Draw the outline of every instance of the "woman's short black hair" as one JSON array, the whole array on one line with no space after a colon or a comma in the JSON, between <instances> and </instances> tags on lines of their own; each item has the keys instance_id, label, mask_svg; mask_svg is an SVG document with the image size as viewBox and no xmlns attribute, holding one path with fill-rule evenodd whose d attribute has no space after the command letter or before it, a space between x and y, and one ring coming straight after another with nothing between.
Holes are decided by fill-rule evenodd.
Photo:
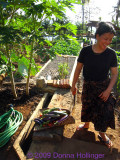
<instances>
[{"instance_id":1,"label":"woman's short black hair","mask_svg":"<svg viewBox=\"0 0 120 160\"><path fill-rule=\"evenodd\" d=\"M97 34L100 36L105 33L113 33L115 36L116 32L112 24L108 22L100 22L98 25L95 35L95 39Z\"/></svg>"}]
</instances>

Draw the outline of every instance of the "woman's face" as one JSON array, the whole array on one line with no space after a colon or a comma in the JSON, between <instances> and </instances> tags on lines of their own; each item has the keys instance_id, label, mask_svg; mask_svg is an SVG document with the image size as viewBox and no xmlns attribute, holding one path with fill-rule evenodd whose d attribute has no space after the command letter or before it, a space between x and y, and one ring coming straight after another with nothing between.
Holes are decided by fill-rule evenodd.
<instances>
[{"instance_id":1,"label":"woman's face","mask_svg":"<svg viewBox=\"0 0 120 160\"><path fill-rule=\"evenodd\" d=\"M110 43L111 43L114 36L114 34L112 33L105 33L100 36L98 34L96 35L97 43L101 49L105 50Z\"/></svg>"}]
</instances>

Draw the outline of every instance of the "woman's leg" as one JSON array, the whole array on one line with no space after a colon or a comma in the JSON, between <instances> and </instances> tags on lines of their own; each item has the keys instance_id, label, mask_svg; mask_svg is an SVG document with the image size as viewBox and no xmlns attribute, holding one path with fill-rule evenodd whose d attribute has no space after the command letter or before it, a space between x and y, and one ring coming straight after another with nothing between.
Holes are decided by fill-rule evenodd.
<instances>
[{"instance_id":1,"label":"woman's leg","mask_svg":"<svg viewBox=\"0 0 120 160\"><path fill-rule=\"evenodd\" d=\"M112 142L107 136L104 132L99 132L99 134L103 141L105 145L109 148L112 146Z\"/></svg>"},{"instance_id":2,"label":"woman's leg","mask_svg":"<svg viewBox=\"0 0 120 160\"><path fill-rule=\"evenodd\" d=\"M89 127L89 122L85 122L85 123L78 126L77 125L77 130L88 129Z\"/></svg>"},{"instance_id":3,"label":"woman's leg","mask_svg":"<svg viewBox=\"0 0 120 160\"><path fill-rule=\"evenodd\" d=\"M84 124L83 128L89 128L89 122L85 122L85 124Z\"/></svg>"}]
</instances>

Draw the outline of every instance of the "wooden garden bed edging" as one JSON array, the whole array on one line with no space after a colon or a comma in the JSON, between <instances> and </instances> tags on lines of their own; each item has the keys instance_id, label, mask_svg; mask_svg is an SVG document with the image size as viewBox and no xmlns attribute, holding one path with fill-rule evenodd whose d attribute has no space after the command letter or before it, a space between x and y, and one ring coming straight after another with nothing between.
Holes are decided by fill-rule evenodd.
<instances>
[{"instance_id":1,"label":"wooden garden bed edging","mask_svg":"<svg viewBox=\"0 0 120 160\"><path fill-rule=\"evenodd\" d=\"M49 62L46 62L44 66L40 69L40 73L39 71L35 76L36 80L38 78L40 74L46 67L51 61L51 60L51 59L47 61Z\"/></svg>"},{"instance_id":2,"label":"wooden garden bed edging","mask_svg":"<svg viewBox=\"0 0 120 160\"><path fill-rule=\"evenodd\" d=\"M75 58L74 59L73 63L74 62L71 69L69 77L68 77L64 79L54 79L54 78L49 80L49 79L47 80L45 76L42 72L44 71L46 73L47 71L46 69L47 67L49 71L48 65L51 65L49 64L53 62L50 60L45 64L38 74L37 73L35 77L36 79L36 85L37 87L42 89L43 90L48 90L46 89L51 87L56 88L70 89L71 88L74 74L77 63L77 58L79 57L75 56L71 56L67 55L66 56L62 55L63 56L57 56L55 60L58 61L59 61L59 57L67 58L67 57L71 58ZM52 74L52 78L54 73L50 73ZM49 72L48 70L48 76L49 74L50 70ZM53 64L56 65L56 63ZM41 78L40 76L41 74ZM54 68L53 69L54 71Z\"/></svg>"}]
</instances>

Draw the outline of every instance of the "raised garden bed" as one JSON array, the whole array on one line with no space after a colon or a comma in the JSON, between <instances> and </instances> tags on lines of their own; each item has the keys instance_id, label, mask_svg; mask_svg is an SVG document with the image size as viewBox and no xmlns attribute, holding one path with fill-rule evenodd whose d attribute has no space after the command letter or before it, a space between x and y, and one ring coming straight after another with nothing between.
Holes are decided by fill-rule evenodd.
<instances>
[{"instance_id":1,"label":"raised garden bed","mask_svg":"<svg viewBox=\"0 0 120 160\"><path fill-rule=\"evenodd\" d=\"M66 79L69 79L73 69L74 64L76 60L76 56L66 56L63 55L59 56L55 56L57 57L52 60L49 60L48 63L46 63L45 67L41 69L41 70L38 74L37 76L36 74L37 78L38 78L42 76L46 78L47 78L48 75L50 75L52 80L54 79L58 80L56 79L61 79L59 78L58 67L59 63L67 63L68 65L68 71L69 73L66 77Z\"/></svg>"},{"instance_id":2,"label":"raised garden bed","mask_svg":"<svg viewBox=\"0 0 120 160\"><path fill-rule=\"evenodd\" d=\"M14 148L16 153L17 153L18 156L20 160L25 160L26 158L25 154L24 154L26 151L30 142L30 134L32 134L32 130L34 125L34 120L33 122L34 118L35 118L39 115L37 114L40 114L39 110L42 109L42 108L46 101L48 97L47 98L48 94L45 94L43 98L41 100L37 106L35 110L27 122L20 134L15 141L13 145ZM29 143L27 142L28 140L29 142Z\"/></svg>"},{"instance_id":3,"label":"raised garden bed","mask_svg":"<svg viewBox=\"0 0 120 160\"><path fill-rule=\"evenodd\" d=\"M26 158L25 153L27 153L28 147L26 150L26 140L29 140L29 136L31 136L32 131L33 127L33 123L31 126L31 120L37 116L38 112L38 107L39 109L44 106L42 105L43 101L43 91L39 90L40 89L33 85L30 86L30 95L28 96L25 95L25 84L21 85L19 83L19 87L18 84L16 87L18 95L18 99L14 99L14 98L11 92L10 86L6 86L4 85L1 90L1 99L2 105L0 115L4 114L5 112L9 110L8 105L12 103L14 105L15 109L19 111L23 114L24 120L18 131L12 136L10 142L6 144L6 146L1 149L0 150L0 154L2 158L6 160L10 158L14 160L14 158L18 156L21 160L27 159ZM57 87L56 90L53 89L52 96L51 93L47 100L46 106L49 105L51 109L51 107L56 107L53 105L55 105L64 109L69 109L71 113L73 105L72 106L72 101L69 89L56 92L55 91L57 91ZM77 57L72 56L70 57L57 57L61 59L53 60L57 66L58 63L63 63L63 60L68 61L68 64L70 64L69 69L69 74L67 78L72 82L72 80L76 64ZM45 71L47 76L49 72L47 68L48 67L51 71L50 65L52 67L53 64L51 60L49 60L35 77L36 78L43 76L44 71ZM12 149L13 142L14 144L14 148L17 154L16 156L14 152ZM54 73L52 75L53 79L57 78ZM58 103L55 104L56 100L56 95L58 96L57 101ZM68 98L66 100L62 100L65 99L62 97L64 97ZM53 94L53 99L51 99ZM6 150L8 150L7 154ZM48 89L47 92L49 92ZM47 97L46 94L45 97ZM50 66L47 65L49 64ZM35 93L35 98L34 96ZM49 102L51 101L52 103Z\"/></svg>"},{"instance_id":4,"label":"raised garden bed","mask_svg":"<svg viewBox=\"0 0 120 160\"><path fill-rule=\"evenodd\" d=\"M39 88L43 88L47 87L44 85L47 84L47 86L51 86L59 88L70 88L71 84L72 84L73 76L75 69L77 61L77 57L75 56L62 55L60 56L56 56L56 58L52 60L50 60L47 62L36 76L36 81L38 89ZM68 75L66 75L64 79L61 79L58 71L58 67L60 63L65 64L63 63L67 63L68 67ZM48 76L50 77L51 81L48 80ZM42 82L41 80L44 78L44 79ZM44 81L47 80L46 82Z\"/></svg>"},{"instance_id":5,"label":"raised garden bed","mask_svg":"<svg viewBox=\"0 0 120 160\"><path fill-rule=\"evenodd\" d=\"M30 118L27 122L20 134L13 145L16 152L20 160L25 160L27 159L27 155L30 145L31 147L32 140L36 139L37 135L39 140L41 139L41 134L44 134L44 138L42 139L50 139L50 140L55 138L57 140L61 140L63 135L63 127L60 129L59 127L57 132L57 129L53 128L51 132L52 133L41 133L41 130L39 130L39 134L33 134L34 124L35 126L34 119L38 117L41 113L40 109L47 108L45 107L49 108L58 107L62 109L66 109L65 108L71 113L73 106L70 92L68 91L70 90L59 90L51 97L47 92L41 100L37 107L36 108L34 112ZM63 125L73 123L75 122L73 118L74 117L69 116L69 117L64 123L60 124L60 126ZM53 135L54 135L51 139L50 137ZM49 136L51 134L51 135L49 138ZM45 129L46 131L46 128Z\"/></svg>"}]
</instances>

